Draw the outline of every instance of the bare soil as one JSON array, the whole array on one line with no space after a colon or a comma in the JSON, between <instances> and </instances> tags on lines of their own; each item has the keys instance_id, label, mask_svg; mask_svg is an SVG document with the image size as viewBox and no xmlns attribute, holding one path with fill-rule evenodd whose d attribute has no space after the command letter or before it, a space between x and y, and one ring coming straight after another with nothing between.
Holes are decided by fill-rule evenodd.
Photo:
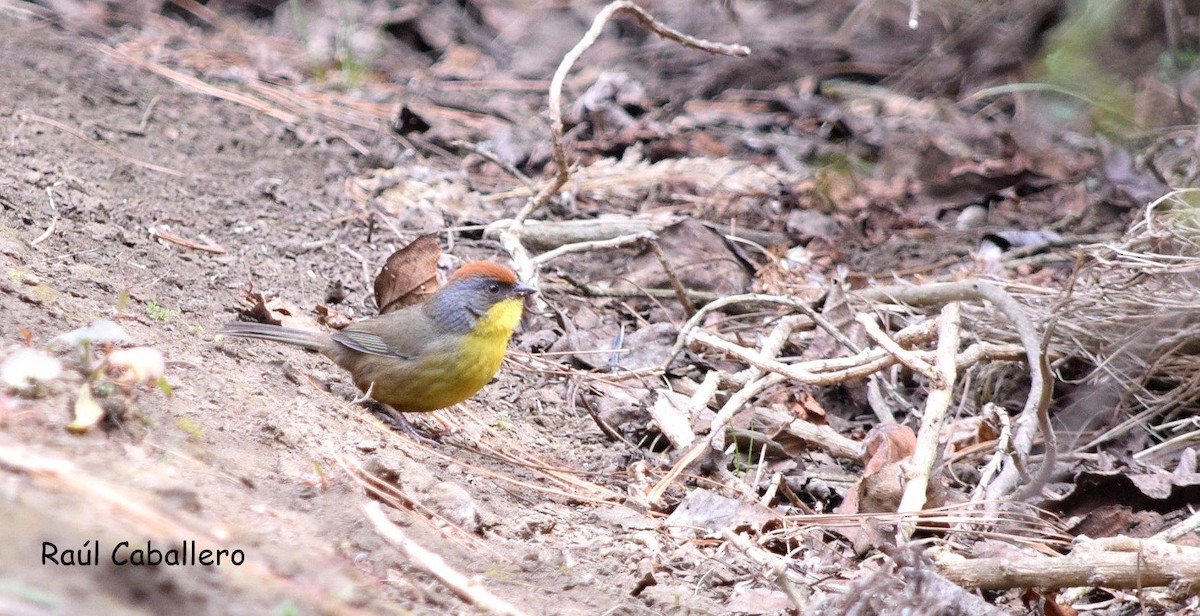
<instances>
[{"instance_id":1,"label":"bare soil","mask_svg":"<svg viewBox=\"0 0 1200 616\"><path fill-rule=\"evenodd\" d=\"M145 390L120 413L120 424L79 436L65 432L74 395L67 385L32 403L6 398L0 408L3 449L72 462L75 474L120 488L138 506L161 510L195 535L166 536L112 503L97 501L51 480L6 475L0 506L0 611L11 613L182 613L239 614L339 612L356 609L374 613L455 613L467 609L456 597L410 568L363 520L364 489L339 468L341 457L393 471L405 490L437 503L440 481L465 488L467 502L480 509L479 535L472 539L399 517L415 540L532 614L646 613L645 603L630 596L643 544L627 541L631 529L597 522L595 511L489 478L468 464L513 477L514 467L445 445L447 460L415 450L349 403L353 386L325 359L296 349L213 340L212 330L233 317L248 284L313 307L335 282L347 286L350 306L367 304L360 260L378 265L397 244L371 239L366 225L344 217L343 181L360 170L354 152L340 140L314 141L238 106L193 93L107 57L90 41L46 25L0 19L0 266L1 342L5 356L29 340L41 342L100 319L115 319L134 340L165 353L173 396ZM587 415L564 413L556 393L539 394L536 378L505 372L478 398L465 404L486 425L504 425L506 438L586 471L616 469ZM144 547L148 540L162 550L186 540L245 553L243 566L115 567L108 556L120 541ZM70 567L42 564L43 541L65 550L82 548L100 544L100 564ZM225 255L189 250L154 238L152 227L223 246ZM462 248L463 256L496 257L496 247ZM133 159L180 173L147 168Z\"/></svg>"}]
</instances>

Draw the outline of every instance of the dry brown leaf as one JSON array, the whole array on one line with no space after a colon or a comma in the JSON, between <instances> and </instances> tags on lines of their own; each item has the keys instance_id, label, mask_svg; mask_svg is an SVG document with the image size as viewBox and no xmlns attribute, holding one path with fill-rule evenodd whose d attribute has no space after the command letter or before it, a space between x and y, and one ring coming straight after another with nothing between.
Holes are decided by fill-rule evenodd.
<instances>
[{"instance_id":1,"label":"dry brown leaf","mask_svg":"<svg viewBox=\"0 0 1200 616\"><path fill-rule=\"evenodd\" d=\"M864 457L866 461L862 477L850 489L844 502L835 510L839 513L880 512L896 511L903 493L906 477L901 462L911 456L916 446L916 436L911 428L898 424L883 424L872 429L864 441ZM858 544L857 533L850 532L846 534ZM936 482L931 482L931 491Z\"/></svg>"},{"instance_id":2,"label":"dry brown leaf","mask_svg":"<svg viewBox=\"0 0 1200 616\"><path fill-rule=\"evenodd\" d=\"M893 462L898 462L911 456L916 449L916 436L912 429L907 426L896 424L883 424L872 429L868 434L864 442L864 449L867 459L863 475L865 477L873 475L886 465Z\"/></svg>"},{"instance_id":3,"label":"dry brown leaf","mask_svg":"<svg viewBox=\"0 0 1200 616\"><path fill-rule=\"evenodd\" d=\"M731 294L743 293L750 288L751 278L746 266L736 254L722 235L693 218L685 218L659 231L658 242L674 274L686 289ZM639 288L668 288L670 283L662 263L652 250L648 248L641 251L629 264L626 279ZM630 286L623 283L617 287Z\"/></svg>"},{"instance_id":4,"label":"dry brown leaf","mask_svg":"<svg viewBox=\"0 0 1200 616\"><path fill-rule=\"evenodd\" d=\"M353 318L335 309L319 303L315 308L321 323L332 329L341 329L346 327L355 322Z\"/></svg>"},{"instance_id":5,"label":"dry brown leaf","mask_svg":"<svg viewBox=\"0 0 1200 616\"><path fill-rule=\"evenodd\" d=\"M822 425L828 424L828 415L825 409L809 390L797 390L794 394L795 400L790 409L790 413L795 417L815 424Z\"/></svg>"},{"instance_id":6,"label":"dry brown leaf","mask_svg":"<svg viewBox=\"0 0 1200 616\"><path fill-rule=\"evenodd\" d=\"M375 299L381 315L419 303L437 289L437 265L441 250L433 233L419 236L406 246L393 253L387 260L374 282Z\"/></svg>"},{"instance_id":7,"label":"dry brown leaf","mask_svg":"<svg viewBox=\"0 0 1200 616\"><path fill-rule=\"evenodd\" d=\"M1044 593L1040 592L1034 589L1026 589L1022 595L1021 599L1027 609L1032 612L1044 614L1047 616L1076 616L1079 612L1068 605L1063 605L1058 603L1055 597L1056 592Z\"/></svg>"},{"instance_id":8,"label":"dry brown leaf","mask_svg":"<svg viewBox=\"0 0 1200 616\"><path fill-rule=\"evenodd\" d=\"M258 322L269 324L302 329L315 330L320 328L315 319L308 315L296 304L277 298L268 299L262 294L248 288L244 294L244 298L250 305L239 308L239 312Z\"/></svg>"}]
</instances>

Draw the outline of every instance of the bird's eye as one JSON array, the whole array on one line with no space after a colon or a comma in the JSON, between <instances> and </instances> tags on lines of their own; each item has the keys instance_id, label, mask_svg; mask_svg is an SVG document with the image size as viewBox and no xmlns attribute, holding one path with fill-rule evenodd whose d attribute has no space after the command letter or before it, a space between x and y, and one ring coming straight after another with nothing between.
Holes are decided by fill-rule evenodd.
<instances>
[{"instance_id":1,"label":"bird's eye","mask_svg":"<svg viewBox=\"0 0 1200 616\"><path fill-rule=\"evenodd\" d=\"M499 294L500 289L499 284L491 283L488 288L488 292L493 295Z\"/></svg>"}]
</instances>

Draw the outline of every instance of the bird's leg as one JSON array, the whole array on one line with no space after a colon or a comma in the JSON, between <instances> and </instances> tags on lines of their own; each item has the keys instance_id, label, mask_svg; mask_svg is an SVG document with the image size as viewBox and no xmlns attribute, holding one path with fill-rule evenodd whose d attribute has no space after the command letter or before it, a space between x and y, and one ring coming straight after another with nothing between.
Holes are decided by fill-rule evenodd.
<instances>
[{"instance_id":1,"label":"bird's leg","mask_svg":"<svg viewBox=\"0 0 1200 616\"><path fill-rule=\"evenodd\" d=\"M436 443L434 439L424 433L407 419L403 414L389 405L377 401L372 398L372 394L374 387L373 381L362 395L352 400L352 404L365 404L374 413L378 415L382 412L390 419L390 423L401 432L417 441L428 445Z\"/></svg>"},{"instance_id":2,"label":"bird's leg","mask_svg":"<svg viewBox=\"0 0 1200 616\"><path fill-rule=\"evenodd\" d=\"M404 414L398 411L389 405L381 404L383 408L399 430L411 438L421 443L428 445L436 444L437 442L430 434L421 430L404 417Z\"/></svg>"}]
</instances>

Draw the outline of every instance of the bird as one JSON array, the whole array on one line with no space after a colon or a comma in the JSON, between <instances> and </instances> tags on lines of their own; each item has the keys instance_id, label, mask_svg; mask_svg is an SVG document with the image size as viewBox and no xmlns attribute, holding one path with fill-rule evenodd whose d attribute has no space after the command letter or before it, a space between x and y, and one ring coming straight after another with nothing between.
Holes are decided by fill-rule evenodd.
<instances>
[{"instance_id":1,"label":"bird","mask_svg":"<svg viewBox=\"0 0 1200 616\"><path fill-rule=\"evenodd\" d=\"M351 375L354 384L365 396L400 413L422 413L446 408L467 400L489 383L500 367L513 331L522 319L525 298L536 293L536 289L520 281L512 269L490 261L475 261L464 264L449 277L446 284L419 304L360 321L330 333L241 321L227 323L217 332L227 336L259 339L299 346L323 354ZM396 413L390 413L408 431L408 421Z\"/></svg>"}]
</instances>

